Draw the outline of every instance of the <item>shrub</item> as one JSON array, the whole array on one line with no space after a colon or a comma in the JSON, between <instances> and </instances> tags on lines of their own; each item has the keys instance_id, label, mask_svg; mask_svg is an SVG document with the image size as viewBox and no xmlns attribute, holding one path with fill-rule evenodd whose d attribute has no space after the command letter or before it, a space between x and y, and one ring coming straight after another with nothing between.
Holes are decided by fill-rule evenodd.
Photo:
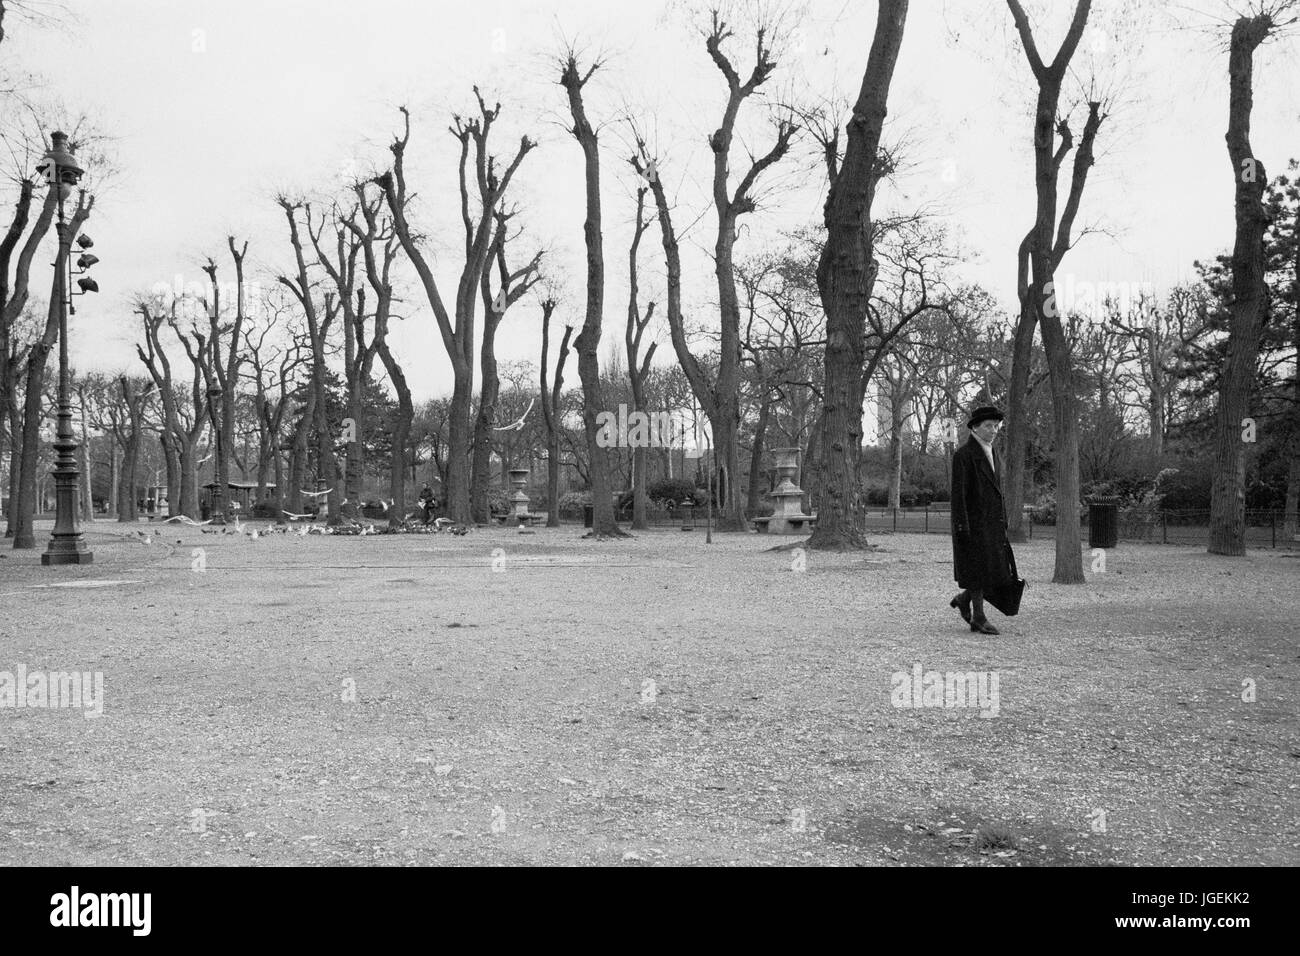
<instances>
[{"instance_id":1,"label":"shrub","mask_svg":"<svg viewBox=\"0 0 1300 956\"><path fill-rule=\"evenodd\" d=\"M561 518L570 519L582 519L584 506L592 504L592 495L590 491L571 491L560 495L557 504L557 509Z\"/></svg>"},{"instance_id":2,"label":"shrub","mask_svg":"<svg viewBox=\"0 0 1300 956\"><path fill-rule=\"evenodd\" d=\"M648 485L647 492L649 499L665 507L670 503L677 504L685 500L705 502L705 492L696 497L697 491L693 482L683 479L673 478L656 480Z\"/></svg>"},{"instance_id":3,"label":"shrub","mask_svg":"<svg viewBox=\"0 0 1300 956\"><path fill-rule=\"evenodd\" d=\"M1055 525L1057 516L1056 502L1053 495L1045 494L1031 507L1030 512L1031 521L1036 524L1049 525Z\"/></svg>"},{"instance_id":4,"label":"shrub","mask_svg":"<svg viewBox=\"0 0 1300 956\"><path fill-rule=\"evenodd\" d=\"M489 488L487 495L489 512L497 516L510 514L513 506L510 500L510 492L500 488Z\"/></svg>"}]
</instances>

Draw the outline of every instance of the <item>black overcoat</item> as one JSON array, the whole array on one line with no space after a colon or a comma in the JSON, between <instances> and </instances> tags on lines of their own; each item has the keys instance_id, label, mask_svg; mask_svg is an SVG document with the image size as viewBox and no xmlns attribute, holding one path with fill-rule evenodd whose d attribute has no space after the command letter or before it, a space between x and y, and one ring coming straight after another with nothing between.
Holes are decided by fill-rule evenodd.
<instances>
[{"instance_id":1,"label":"black overcoat","mask_svg":"<svg viewBox=\"0 0 1300 956\"><path fill-rule=\"evenodd\" d=\"M1013 557L1007 535L1005 508L999 484L986 454L972 435L952 456L951 512L955 581L963 588L983 590L1011 583L1014 579L1012 568Z\"/></svg>"}]
</instances>

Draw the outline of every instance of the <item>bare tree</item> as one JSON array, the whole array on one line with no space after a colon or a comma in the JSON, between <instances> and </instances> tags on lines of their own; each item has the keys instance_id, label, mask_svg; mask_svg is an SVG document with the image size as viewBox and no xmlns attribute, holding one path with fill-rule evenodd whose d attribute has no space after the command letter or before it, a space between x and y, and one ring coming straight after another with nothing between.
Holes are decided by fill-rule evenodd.
<instances>
[{"instance_id":1,"label":"bare tree","mask_svg":"<svg viewBox=\"0 0 1300 956\"><path fill-rule=\"evenodd\" d=\"M30 358L31 343L22 341L17 334L17 324L28 304L30 271L33 258L41 242L48 233L57 209L57 190L50 190L46 195L36 219L28 232L35 187L29 179L19 181L19 194L13 218L0 244L0 400L7 427L10 461L6 536L13 536L16 531L23 444L21 439L23 407L19 400L19 386ZM12 259L18 249L18 260Z\"/></svg>"},{"instance_id":2,"label":"bare tree","mask_svg":"<svg viewBox=\"0 0 1300 956\"><path fill-rule=\"evenodd\" d=\"M1053 274L1072 243L1071 232L1093 157L1093 143L1103 118L1100 102L1090 101L1079 148L1075 153L1069 195L1057 223L1058 175L1062 163L1075 144L1068 120L1057 116L1062 83L1087 22L1092 0L1078 0L1066 35L1052 63L1045 63L1037 47L1031 25L1019 0L1007 0L1022 46L1038 86L1034 125L1036 219L1019 246L1017 286L1020 306L1008 409L1009 415L1007 494L1009 534L1017 533L1022 519L1025 445L1024 403L1035 324L1041 327L1052 393L1056 452L1056 498L1058 511L1054 583L1083 583L1078 510L1080 495L1077 416L1070 350L1055 297Z\"/></svg>"},{"instance_id":3,"label":"bare tree","mask_svg":"<svg viewBox=\"0 0 1300 956\"><path fill-rule=\"evenodd\" d=\"M404 162L410 135L410 113L403 107L404 132L390 147L394 157L393 168L374 180L383 190L400 244L416 271L435 316L454 373L449 428L448 475L445 490L449 518L465 525L472 521L470 503L470 409L473 387L474 331L476 304L491 248L493 218L521 162L536 144L525 135L506 170L499 173L488 146L490 130L500 113L500 103L489 109L475 86L479 115L471 119L455 116L451 131L461 143L459 170L461 213L465 236L465 256L452 313L448 312L432 270L406 217L407 185ZM471 214L469 179L474 177L482 201L476 215Z\"/></svg>"},{"instance_id":4,"label":"bare tree","mask_svg":"<svg viewBox=\"0 0 1300 956\"><path fill-rule=\"evenodd\" d=\"M629 250L629 296L625 343L634 411L646 412L645 388L657 342L651 340L643 355L641 350L644 337L653 317L656 302L648 301L643 315L639 299L638 251L642 237L650 225L645 218L645 199L648 189L642 185L636 191L636 211L633 237ZM641 442L633 451L633 530L644 530L648 529L647 506L647 466L648 448Z\"/></svg>"},{"instance_id":5,"label":"bare tree","mask_svg":"<svg viewBox=\"0 0 1300 956\"><path fill-rule=\"evenodd\" d=\"M866 318L878 265L874 262L871 209L880 175L878 157L888 98L908 10L908 0L879 0L876 26L861 89L848 125L844 157L833 171L824 213L828 234L818 267L818 285L827 320L824 397L818 452L820 494L817 523L808 547L826 550L858 549L867 546L859 474L862 440Z\"/></svg>"},{"instance_id":6,"label":"bare tree","mask_svg":"<svg viewBox=\"0 0 1300 956\"><path fill-rule=\"evenodd\" d=\"M314 434L317 450L318 476L326 485L328 508L328 524L335 525L341 523L342 491L337 480L337 469L326 409L326 355L331 327L340 310L339 299L335 293L325 293L322 309L318 309L299 232L297 210L303 210L306 229L313 243L317 242L324 225L323 219L313 232L311 204L295 202L281 195L277 201L286 215L297 268L296 276L279 276L277 280L292 292L304 311L310 348L312 353L310 385L307 402L303 412L304 425L296 439L305 443L309 434ZM306 455L300 455L297 460L301 468ZM301 475L291 475L291 480L301 480Z\"/></svg>"},{"instance_id":7,"label":"bare tree","mask_svg":"<svg viewBox=\"0 0 1300 956\"><path fill-rule=\"evenodd\" d=\"M348 220L349 227L360 242L367 281L375 298L373 321L373 345L396 392L398 403L391 448L389 528L400 528L405 515L405 468L406 454L414 413L411 391L402 368L391 349L388 337L394 292L390 277L391 269L397 255L398 241L389 218L379 216L384 197L381 192L372 200L365 184L358 184L353 188L357 196L361 223L354 217Z\"/></svg>"},{"instance_id":8,"label":"bare tree","mask_svg":"<svg viewBox=\"0 0 1300 956\"><path fill-rule=\"evenodd\" d=\"M348 216L342 216L335 205L331 217L335 247L332 255L322 248L321 241L325 223L314 233L308 229L318 262L328 274L337 292L337 302L343 319L344 365L347 419L351 425L347 438L344 493L340 505L341 519L355 522L360 513L364 464L364 438L367 423L364 394L378 349L373 339L366 341L365 288L359 285L357 262L364 240L354 226L359 209L354 208Z\"/></svg>"},{"instance_id":9,"label":"bare tree","mask_svg":"<svg viewBox=\"0 0 1300 956\"><path fill-rule=\"evenodd\" d=\"M114 428L115 436L123 451L122 467L117 506L119 522L135 523L138 519L137 496L137 472L144 427L144 407L154 388L153 383L120 375L118 381L125 413L118 426Z\"/></svg>"},{"instance_id":10,"label":"bare tree","mask_svg":"<svg viewBox=\"0 0 1300 956\"><path fill-rule=\"evenodd\" d=\"M598 443L597 415L605 409L599 370L598 351L602 328L605 278L601 224L600 170L597 133L587 118L582 90L600 65L597 61L584 74L579 71L576 55L570 53L564 62L559 83L566 89L573 125L571 131L583 150L586 203L584 230L587 259L586 308L584 324L574 344L578 359L578 369L584 395L583 418L589 458L589 470L593 501L592 537L626 536L617 526L613 503L609 450Z\"/></svg>"},{"instance_id":11,"label":"bare tree","mask_svg":"<svg viewBox=\"0 0 1300 956\"><path fill-rule=\"evenodd\" d=\"M197 474L198 443L207 424L207 399L202 371L207 359L205 338L200 337L194 346L179 328L175 320L179 301L174 299L164 307L162 302L141 300L137 304L145 335L143 346L137 342L137 354L148 371L159 394L162 411L162 428L169 437L169 455L175 455L175 469L169 473L169 510L172 516L183 515L195 519L199 517ZM171 363L161 337L161 329L166 322L180 341L191 363L189 404L185 403L184 385L174 380Z\"/></svg>"},{"instance_id":12,"label":"bare tree","mask_svg":"<svg viewBox=\"0 0 1300 956\"><path fill-rule=\"evenodd\" d=\"M490 463L500 385L496 355L496 333L508 309L540 280L541 251L519 270L511 270L507 264L508 221L514 214L498 210L495 214L495 232L489 257L490 265L483 270L480 282L481 297L484 308L483 334L480 349L480 395L478 411L474 424L471 481L471 515L477 523L487 523L490 519L488 492ZM496 265L497 291L492 293L492 264Z\"/></svg>"},{"instance_id":13,"label":"bare tree","mask_svg":"<svg viewBox=\"0 0 1300 956\"><path fill-rule=\"evenodd\" d=\"M1263 202L1268 179L1262 162L1254 155L1249 137L1253 101L1253 52L1267 39L1297 22L1296 0L1257 0L1233 23L1229 44L1229 118L1226 138L1235 189L1235 239L1231 262L1232 283L1227 358L1220 381L1219 401L1215 423L1215 470L1212 484L1209 553L1241 557L1245 552L1245 454L1243 432L1255 382L1260 338L1268 313L1264 235L1270 221Z\"/></svg>"},{"instance_id":14,"label":"bare tree","mask_svg":"<svg viewBox=\"0 0 1300 956\"><path fill-rule=\"evenodd\" d=\"M744 495L740 483L738 428L740 423L739 371L741 358L739 301L736 286L734 255L738 218L758 208L753 192L760 175L787 155L797 127L790 119L778 120L774 144L763 156L752 157L734 192L729 189L729 173L736 120L743 102L752 95L772 76L777 64L767 23L760 23L756 30L755 63L749 77L743 80L722 46L734 34L714 9L705 48L726 81L728 93L722 120L708 141L713 154L712 194L718 223L714 252L714 268L718 287L721 325L719 362L712 390L699 377L698 366L683 366L696 372L691 384L714 430L714 447L720 458L720 530L747 530Z\"/></svg>"},{"instance_id":15,"label":"bare tree","mask_svg":"<svg viewBox=\"0 0 1300 956\"><path fill-rule=\"evenodd\" d=\"M242 332L246 317L244 265L248 241L238 250L233 236L228 236L227 243L235 267L236 279L233 321L228 319L221 302L221 288L217 278L218 266L210 256L203 270L209 277L212 298L204 302L208 314L207 361L203 367L208 393L221 399L219 412L209 403L209 411L217 437L214 476L220 494L214 499L221 502L221 510L213 517L223 524L228 518L229 504L230 461L234 446L234 431L239 370L244 360Z\"/></svg>"}]
</instances>

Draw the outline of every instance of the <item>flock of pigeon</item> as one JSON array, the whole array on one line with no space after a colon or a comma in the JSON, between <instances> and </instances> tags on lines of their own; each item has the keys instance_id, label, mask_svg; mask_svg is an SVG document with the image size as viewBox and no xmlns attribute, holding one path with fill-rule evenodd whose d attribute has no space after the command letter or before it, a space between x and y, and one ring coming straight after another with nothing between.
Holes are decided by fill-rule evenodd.
<instances>
[{"instance_id":1,"label":"flock of pigeon","mask_svg":"<svg viewBox=\"0 0 1300 956\"><path fill-rule=\"evenodd\" d=\"M254 540L275 535L306 537L310 535L331 535L362 536L399 533L440 533L446 531L458 536L467 535L472 527L458 524L447 518L437 518L431 525L425 525L413 515L407 517L401 528L377 527L372 523L364 524L352 521L333 526L312 524L299 526L275 525L260 528L248 527L236 515L231 525L209 528L213 519L197 521L187 516L181 515L164 519L160 524L179 524L199 529L201 533L242 536ZM135 532L136 539L147 545L151 545L155 537L160 537L159 530L139 530ZM310 519L311 515L293 516L285 512L291 521Z\"/></svg>"}]
</instances>

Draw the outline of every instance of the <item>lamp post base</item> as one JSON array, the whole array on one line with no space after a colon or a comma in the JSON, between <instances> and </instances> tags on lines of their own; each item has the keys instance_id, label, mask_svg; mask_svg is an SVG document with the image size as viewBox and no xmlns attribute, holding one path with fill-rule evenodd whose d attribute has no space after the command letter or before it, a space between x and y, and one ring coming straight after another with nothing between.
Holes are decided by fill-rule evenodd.
<instances>
[{"instance_id":1,"label":"lamp post base","mask_svg":"<svg viewBox=\"0 0 1300 956\"><path fill-rule=\"evenodd\" d=\"M53 539L49 544L47 551L41 555L42 566L74 564L79 565L93 563L93 553L88 547L84 540L63 540Z\"/></svg>"}]
</instances>

